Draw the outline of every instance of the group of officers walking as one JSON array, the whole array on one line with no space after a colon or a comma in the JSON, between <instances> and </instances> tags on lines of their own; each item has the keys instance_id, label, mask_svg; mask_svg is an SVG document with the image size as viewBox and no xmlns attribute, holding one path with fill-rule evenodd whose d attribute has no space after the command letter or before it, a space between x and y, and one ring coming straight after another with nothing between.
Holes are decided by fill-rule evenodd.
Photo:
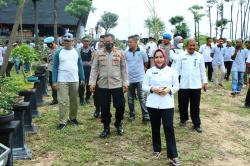
<instances>
[{"instance_id":1,"label":"group of officers walking","mask_svg":"<svg viewBox=\"0 0 250 166\"><path fill-rule=\"evenodd\" d=\"M180 127L186 127L186 122L189 120L188 107L190 103L190 114L194 131L201 133L200 106L201 90L206 91L208 82L206 74L206 64L203 55L196 51L196 42L193 38L188 40L186 46L186 52L183 48L183 38L180 36L174 36L174 45L171 44L172 36L169 34L164 34L163 39L158 47L151 37L146 46L141 43L138 35L133 35L128 37L128 48L124 51L115 47L115 35L109 34L100 37L96 50L90 47L90 39L85 36L81 42L76 43L75 47L80 49L75 49L73 45L74 38L72 34L68 33L63 36L63 48L57 48L52 37L48 37L44 41L51 49L51 53L48 57L48 61L50 68L50 81L52 88L53 100L51 104L59 104L59 122L58 129L63 129L68 124L73 124L78 125L77 116L78 105L77 100L79 94L81 104L89 103L91 93L94 93L94 104L96 108L93 116L98 117L101 113L101 121L103 124L103 130L100 135L101 138L107 138L110 134L110 125L112 115L110 111L111 100L115 109L115 120L114 125L119 136L124 135L124 129L121 121L124 119L125 105L124 93L128 91L129 120L134 121L136 117L136 113L134 101L137 95L142 113L142 122L150 121L152 130L153 156L157 158L161 155L161 146L160 127L162 122L167 146L167 155L172 165L180 165L177 151L173 124L174 112L174 93L178 92L178 105L180 116ZM236 52L234 56L238 57L239 52ZM217 54L216 49L212 53ZM86 97L84 97L84 91L86 91ZM69 109L69 121L67 117Z\"/></svg>"}]
</instances>

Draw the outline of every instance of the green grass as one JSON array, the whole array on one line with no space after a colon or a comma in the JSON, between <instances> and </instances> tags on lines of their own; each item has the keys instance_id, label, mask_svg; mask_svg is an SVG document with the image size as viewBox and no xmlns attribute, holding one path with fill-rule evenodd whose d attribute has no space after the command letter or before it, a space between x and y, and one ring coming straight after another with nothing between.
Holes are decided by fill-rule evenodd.
<instances>
[{"instance_id":1,"label":"green grass","mask_svg":"<svg viewBox=\"0 0 250 166\"><path fill-rule=\"evenodd\" d=\"M138 101L136 101L136 121L132 123L128 121L128 107L126 110L124 122L125 136L117 136L115 129L113 125L114 121L114 109L112 109L113 114L111 128L111 136L107 139L102 139L98 137L102 129L102 125L99 119L94 119L91 114L94 109L93 105L80 106L79 109L78 119L82 124L78 127L68 125L63 131L57 131L56 126L58 122L58 107L45 105L38 108L42 113L42 117L34 120L34 124L40 127L37 134L33 135L26 135L26 143L31 148L33 156L33 160L21 161L15 161L15 165L20 166L26 166L38 164L43 165L64 166L77 166L81 165L92 166L96 165L105 166L109 165L122 166L158 166L167 165L166 147L163 129L162 132L162 155L160 159L156 160L152 158L152 153L151 132L150 123L144 125L141 121L141 115ZM204 130L204 134L199 134L191 130L192 125L190 121L186 129L178 128L179 116L176 108L175 114L175 130L178 152L183 165L208 165L212 161L218 159L227 159L232 156L236 158L250 162L249 126L250 122L250 110L242 107L245 96L241 96L233 98L230 95L230 83L225 83L226 89L217 91L213 85L210 86L207 92L202 94L201 109L201 116ZM229 119L228 127L224 130L219 127L222 123L224 127L228 125L220 121L224 114L230 115L233 119ZM231 150L223 149L222 144L227 142L231 145L237 144L238 150ZM235 127L246 133L245 137L240 133L235 132ZM223 133L215 132L217 126ZM46 102L50 102L50 98L45 98ZM243 94L246 94L246 89L244 89Z\"/></svg>"}]
</instances>

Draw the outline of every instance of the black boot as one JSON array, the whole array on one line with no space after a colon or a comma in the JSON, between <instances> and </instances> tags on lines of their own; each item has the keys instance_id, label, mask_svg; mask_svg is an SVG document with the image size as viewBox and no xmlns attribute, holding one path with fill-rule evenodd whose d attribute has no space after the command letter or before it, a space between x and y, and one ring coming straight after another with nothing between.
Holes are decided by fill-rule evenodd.
<instances>
[{"instance_id":1,"label":"black boot","mask_svg":"<svg viewBox=\"0 0 250 166\"><path fill-rule=\"evenodd\" d=\"M108 137L110 134L110 128L109 127L105 127L101 134L100 133L100 138L104 138L104 139Z\"/></svg>"}]
</instances>

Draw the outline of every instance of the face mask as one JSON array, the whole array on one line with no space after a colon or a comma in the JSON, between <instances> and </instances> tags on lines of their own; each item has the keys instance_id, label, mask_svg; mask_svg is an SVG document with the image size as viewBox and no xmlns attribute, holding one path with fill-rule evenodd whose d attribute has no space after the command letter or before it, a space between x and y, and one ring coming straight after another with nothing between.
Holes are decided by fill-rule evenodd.
<instances>
[{"instance_id":1,"label":"face mask","mask_svg":"<svg viewBox=\"0 0 250 166\"><path fill-rule=\"evenodd\" d=\"M105 43L105 47L107 51L111 51L114 45L113 43Z\"/></svg>"},{"instance_id":2,"label":"face mask","mask_svg":"<svg viewBox=\"0 0 250 166\"><path fill-rule=\"evenodd\" d=\"M177 46L179 49L183 49L183 45L185 44L182 43L178 43Z\"/></svg>"}]
</instances>

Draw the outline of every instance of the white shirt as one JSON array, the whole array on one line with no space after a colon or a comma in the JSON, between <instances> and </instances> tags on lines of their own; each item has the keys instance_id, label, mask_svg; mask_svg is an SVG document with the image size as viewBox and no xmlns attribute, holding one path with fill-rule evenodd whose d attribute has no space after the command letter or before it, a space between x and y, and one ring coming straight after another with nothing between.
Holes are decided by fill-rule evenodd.
<instances>
[{"instance_id":1,"label":"white shirt","mask_svg":"<svg viewBox=\"0 0 250 166\"><path fill-rule=\"evenodd\" d=\"M154 52L157 48L157 44L154 42L148 42L146 45L146 50L148 50L147 54L148 54L149 57L153 57Z\"/></svg>"},{"instance_id":2,"label":"white shirt","mask_svg":"<svg viewBox=\"0 0 250 166\"><path fill-rule=\"evenodd\" d=\"M232 56L235 52L235 48L231 46L232 47L225 47L225 50L224 61L232 61L231 56L232 58Z\"/></svg>"},{"instance_id":3,"label":"white shirt","mask_svg":"<svg viewBox=\"0 0 250 166\"><path fill-rule=\"evenodd\" d=\"M250 63L250 48L248 51L248 57L246 61L248 63ZM250 79L250 74L248 76Z\"/></svg>"},{"instance_id":4,"label":"white shirt","mask_svg":"<svg viewBox=\"0 0 250 166\"><path fill-rule=\"evenodd\" d=\"M3 60L3 47L0 47L0 66L2 66Z\"/></svg>"},{"instance_id":5,"label":"white shirt","mask_svg":"<svg viewBox=\"0 0 250 166\"><path fill-rule=\"evenodd\" d=\"M180 55L183 54L184 50L180 49L173 49L175 50L171 49L169 52L170 58L171 63L172 61L171 67L174 68L175 68L177 61Z\"/></svg>"},{"instance_id":6,"label":"white shirt","mask_svg":"<svg viewBox=\"0 0 250 166\"><path fill-rule=\"evenodd\" d=\"M81 43L77 43L76 46L77 51L78 50L82 48L83 46L83 44Z\"/></svg>"},{"instance_id":7,"label":"white shirt","mask_svg":"<svg viewBox=\"0 0 250 166\"><path fill-rule=\"evenodd\" d=\"M62 49L59 54L59 59L58 76L58 82L79 82L78 67L78 61L79 55L75 49L68 50L64 49Z\"/></svg>"},{"instance_id":8,"label":"white shirt","mask_svg":"<svg viewBox=\"0 0 250 166\"><path fill-rule=\"evenodd\" d=\"M196 52L195 52L191 55L187 52L182 53L176 64L176 70L181 77L180 82L180 89L199 89L202 87L202 83L207 83L207 78L206 74L205 65L203 57L200 53Z\"/></svg>"},{"instance_id":9,"label":"white shirt","mask_svg":"<svg viewBox=\"0 0 250 166\"><path fill-rule=\"evenodd\" d=\"M161 109L165 109L174 108L174 96L173 94L179 90L179 86L178 75L176 71L172 68L167 66L162 69L159 69L155 67L148 69L145 75L143 84L142 89L146 92L150 92L151 87L156 87L161 88L166 87L170 89L171 89L171 94L168 94L164 96L161 96L155 93L149 93L146 102L146 106L152 108Z\"/></svg>"},{"instance_id":10,"label":"white shirt","mask_svg":"<svg viewBox=\"0 0 250 166\"><path fill-rule=\"evenodd\" d=\"M205 44L201 46L199 50L199 52L203 55L204 61L205 62L212 62L213 58L212 60L211 53L212 47L211 47L206 44Z\"/></svg>"},{"instance_id":11,"label":"white shirt","mask_svg":"<svg viewBox=\"0 0 250 166\"><path fill-rule=\"evenodd\" d=\"M214 54L212 64L215 65L224 65L224 61L225 49L226 48L222 47L215 46L214 48L213 46L211 53L212 53Z\"/></svg>"},{"instance_id":12,"label":"white shirt","mask_svg":"<svg viewBox=\"0 0 250 166\"><path fill-rule=\"evenodd\" d=\"M248 50L244 49L240 49L242 50L238 51L235 59L233 62L232 69L232 71L243 72L247 71L246 70L246 60L248 57Z\"/></svg>"}]
</instances>

